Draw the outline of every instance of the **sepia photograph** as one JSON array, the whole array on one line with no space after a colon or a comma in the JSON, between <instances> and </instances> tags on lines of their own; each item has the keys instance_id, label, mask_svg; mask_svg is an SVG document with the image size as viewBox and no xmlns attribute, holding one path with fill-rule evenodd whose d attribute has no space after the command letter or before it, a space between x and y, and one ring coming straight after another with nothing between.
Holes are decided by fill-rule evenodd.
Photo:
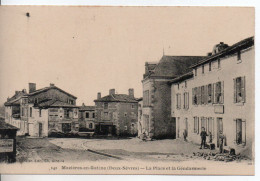
<instances>
[{"instance_id":1,"label":"sepia photograph","mask_svg":"<svg viewBox=\"0 0 260 181\"><path fill-rule=\"evenodd\" d=\"M126 6L0 6L0 174L96 174L181 175L255 175L255 7L228 7Z\"/></svg>"}]
</instances>

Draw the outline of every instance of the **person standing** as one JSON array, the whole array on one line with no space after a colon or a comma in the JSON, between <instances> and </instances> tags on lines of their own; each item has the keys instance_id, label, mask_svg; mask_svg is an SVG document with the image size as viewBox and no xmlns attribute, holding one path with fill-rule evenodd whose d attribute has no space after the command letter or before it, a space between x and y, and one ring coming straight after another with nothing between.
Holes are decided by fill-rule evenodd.
<instances>
[{"instance_id":1,"label":"person standing","mask_svg":"<svg viewBox=\"0 0 260 181\"><path fill-rule=\"evenodd\" d=\"M201 145L200 149L202 149L202 145L205 150L206 145L206 138L207 134L204 127L202 127L202 130L200 134L201 138Z\"/></svg>"},{"instance_id":2,"label":"person standing","mask_svg":"<svg viewBox=\"0 0 260 181\"><path fill-rule=\"evenodd\" d=\"M224 132L220 131L219 138L219 153L224 153L224 151L223 147L227 145L226 142L226 136L222 133Z\"/></svg>"}]
</instances>

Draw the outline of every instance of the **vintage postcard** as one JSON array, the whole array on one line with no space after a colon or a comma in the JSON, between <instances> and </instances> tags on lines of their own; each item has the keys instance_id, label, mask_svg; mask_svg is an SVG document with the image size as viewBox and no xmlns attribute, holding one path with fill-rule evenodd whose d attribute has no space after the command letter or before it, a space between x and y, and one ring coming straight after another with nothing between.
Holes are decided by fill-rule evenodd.
<instances>
[{"instance_id":1,"label":"vintage postcard","mask_svg":"<svg viewBox=\"0 0 260 181\"><path fill-rule=\"evenodd\" d=\"M87 6L0 6L0 13L0 169L0 174L118 174L203 175L255 175L255 170L255 41L255 11L253 7L137 7Z\"/></svg>"}]
</instances>

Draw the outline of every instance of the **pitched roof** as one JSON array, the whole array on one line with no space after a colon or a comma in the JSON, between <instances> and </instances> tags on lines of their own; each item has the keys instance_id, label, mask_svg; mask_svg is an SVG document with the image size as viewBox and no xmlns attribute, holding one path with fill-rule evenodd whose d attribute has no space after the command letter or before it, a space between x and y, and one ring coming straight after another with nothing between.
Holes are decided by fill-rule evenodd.
<instances>
[{"instance_id":1,"label":"pitched roof","mask_svg":"<svg viewBox=\"0 0 260 181\"><path fill-rule=\"evenodd\" d=\"M44 92L45 92L51 89L56 89L72 97L76 99L78 97L76 97L69 93L61 89L56 86L51 86L47 87L44 88L40 89L39 89L31 93L26 94L29 96L34 95Z\"/></svg>"},{"instance_id":2,"label":"pitched roof","mask_svg":"<svg viewBox=\"0 0 260 181\"><path fill-rule=\"evenodd\" d=\"M112 95L108 95L99 99L94 100L94 102L123 102L136 103L138 102L136 98L130 96L125 94L110 94Z\"/></svg>"},{"instance_id":3,"label":"pitched roof","mask_svg":"<svg viewBox=\"0 0 260 181\"><path fill-rule=\"evenodd\" d=\"M90 111L93 110L91 111L95 110L95 106L80 106L79 109L79 111Z\"/></svg>"},{"instance_id":4,"label":"pitched roof","mask_svg":"<svg viewBox=\"0 0 260 181\"><path fill-rule=\"evenodd\" d=\"M10 129L14 130L18 130L18 128L7 123L2 120L0 120L0 130L10 130Z\"/></svg>"},{"instance_id":5,"label":"pitched roof","mask_svg":"<svg viewBox=\"0 0 260 181\"><path fill-rule=\"evenodd\" d=\"M170 81L169 82L170 84L175 83L181 82L188 79L193 77L193 72L191 72L193 71L189 72L178 77L173 79Z\"/></svg>"},{"instance_id":6,"label":"pitched roof","mask_svg":"<svg viewBox=\"0 0 260 181\"><path fill-rule=\"evenodd\" d=\"M239 50L248 48L254 45L254 36L247 38L234 44L233 45L228 47L229 48L224 49L218 53L207 57L202 60L199 62L191 66L190 68L194 68L201 65L211 61L214 60L219 59L217 58L223 57L227 55L235 53Z\"/></svg>"},{"instance_id":7,"label":"pitched roof","mask_svg":"<svg viewBox=\"0 0 260 181\"><path fill-rule=\"evenodd\" d=\"M27 94L25 91L16 91L14 95L10 98L9 98L7 102L4 103L5 106L18 105L20 105L20 101L19 101L21 97Z\"/></svg>"},{"instance_id":8,"label":"pitched roof","mask_svg":"<svg viewBox=\"0 0 260 181\"><path fill-rule=\"evenodd\" d=\"M47 99L41 102L34 106L41 108L45 108L56 107L67 107L72 108L76 108L79 106L68 104L70 103L63 102L59 100L49 99Z\"/></svg>"},{"instance_id":9,"label":"pitched roof","mask_svg":"<svg viewBox=\"0 0 260 181\"><path fill-rule=\"evenodd\" d=\"M166 56L164 55L160 60L158 64L157 64L155 68L148 76L155 77L160 77L171 78L179 76L190 71L189 68L191 65L197 63L204 58L206 57L204 56Z\"/></svg>"}]
</instances>

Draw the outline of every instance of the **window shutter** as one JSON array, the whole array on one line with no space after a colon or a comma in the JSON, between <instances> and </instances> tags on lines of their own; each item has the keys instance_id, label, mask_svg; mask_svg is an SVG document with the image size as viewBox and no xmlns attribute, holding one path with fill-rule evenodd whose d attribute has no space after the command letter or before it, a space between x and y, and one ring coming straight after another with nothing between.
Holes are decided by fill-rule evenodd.
<instances>
[{"instance_id":1,"label":"window shutter","mask_svg":"<svg viewBox=\"0 0 260 181\"><path fill-rule=\"evenodd\" d=\"M201 103L201 87L198 87L198 105L202 104Z\"/></svg>"},{"instance_id":2,"label":"window shutter","mask_svg":"<svg viewBox=\"0 0 260 181\"><path fill-rule=\"evenodd\" d=\"M246 121L244 118L242 121L242 144L245 145L246 145Z\"/></svg>"},{"instance_id":3,"label":"window shutter","mask_svg":"<svg viewBox=\"0 0 260 181\"><path fill-rule=\"evenodd\" d=\"M214 103L214 84L211 84L211 103Z\"/></svg>"},{"instance_id":4,"label":"window shutter","mask_svg":"<svg viewBox=\"0 0 260 181\"><path fill-rule=\"evenodd\" d=\"M205 88L204 92L205 90L204 95L204 104L207 104L208 102L208 86L207 85L203 86L205 87L204 90Z\"/></svg>"},{"instance_id":5,"label":"window shutter","mask_svg":"<svg viewBox=\"0 0 260 181\"><path fill-rule=\"evenodd\" d=\"M216 87L216 83L214 83L213 86L214 91L213 93L214 97L213 102L214 103L218 102L216 100L217 96Z\"/></svg>"},{"instance_id":6,"label":"window shutter","mask_svg":"<svg viewBox=\"0 0 260 181\"><path fill-rule=\"evenodd\" d=\"M199 134L199 117L197 117L197 127L198 125L197 130L197 134Z\"/></svg>"},{"instance_id":7,"label":"window shutter","mask_svg":"<svg viewBox=\"0 0 260 181\"><path fill-rule=\"evenodd\" d=\"M185 110L186 106L186 102L185 104L186 99L185 94L187 93L183 93L183 107Z\"/></svg>"},{"instance_id":8,"label":"window shutter","mask_svg":"<svg viewBox=\"0 0 260 181\"><path fill-rule=\"evenodd\" d=\"M186 97L187 101L187 106L186 104L188 110L189 108L189 93L187 93L187 99Z\"/></svg>"},{"instance_id":9,"label":"window shutter","mask_svg":"<svg viewBox=\"0 0 260 181\"><path fill-rule=\"evenodd\" d=\"M178 110L178 94L176 94L176 107Z\"/></svg>"},{"instance_id":10,"label":"window shutter","mask_svg":"<svg viewBox=\"0 0 260 181\"><path fill-rule=\"evenodd\" d=\"M233 79L234 89L234 93L233 102L236 103L236 97L237 93L236 84L236 79Z\"/></svg>"},{"instance_id":11,"label":"window shutter","mask_svg":"<svg viewBox=\"0 0 260 181\"><path fill-rule=\"evenodd\" d=\"M221 84L221 103L224 104L224 81L222 81Z\"/></svg>"},{"instance_id":12,"label":"window shutter","mask_svg":"<svg viewBox=\"0 0 260 181\"><path fill-rule=\"evenodd\" d=\"M192 105L196 105L195 104L194 98L195 100L194 95L194 88L192 88Z\"/></svg>"},{"instance_id":13,"label":"window shutter","mask_svg":"<svg viewBox=\"0 0 260 181\"><path fill-rule=\"evenodd\" d=\"M234 133L234 142L236 145L237 139L237 120L235 119L233 119L234 125L234 130L235 128Z\"/></svg>"},{"instance_id":14,"label":"window shutter","mask_svg":"<svg viewBox=\"0 0 260 181\"><path fill-rule=\"evenodd\" d=\"M242 98L242 102L245 102L245 95L246 97L245 92L245 76L243 77L241 77L241 90Z\"/></svg>"}]
</instances>

